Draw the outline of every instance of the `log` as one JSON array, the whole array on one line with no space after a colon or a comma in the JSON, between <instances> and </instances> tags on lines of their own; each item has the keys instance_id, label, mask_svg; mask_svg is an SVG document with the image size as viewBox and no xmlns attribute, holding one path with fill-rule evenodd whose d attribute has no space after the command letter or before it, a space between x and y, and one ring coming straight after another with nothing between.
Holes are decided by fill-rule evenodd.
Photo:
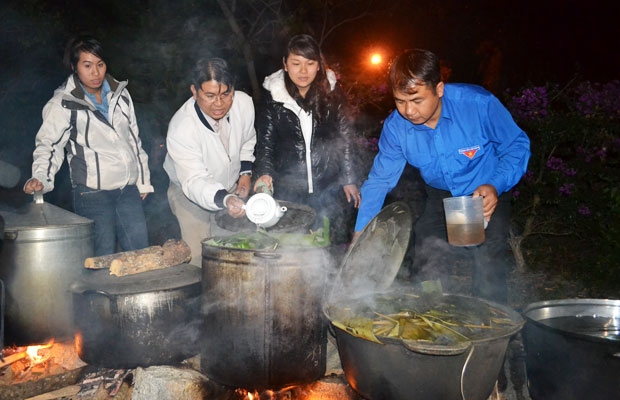
<instances>
[{"instance_id":1,"label":"log","mask_svg":"<svg viewBox=\"0 0 620 400\"><path fill-rule=\"evenodd\" d=\"M162 246L151 246L142 249L129 251L125 252L116 253L108 255L93 257L86 258L84 264L85 268L92 269L105 269L109 268L114 260L123 258L141 256L139 255L157 254L162 252Z\"/></svg>"},{"instance_id":2,"label":"log","mask_svg":"<svg viewBox=\"0 0 620 400\"><path fill-rule=\"evenodd\" d=\"M191 261L191 251L188 245L184 241L171 239L166 242L163 246L152 246L142 249L118 253L110 255L95 257L90 257L85 260L84 267L91 269L97 269L110 268L110 275L122 276L131 275L152 270L161 269Z\"/></svg>"},{"instance_id":3,"label":"log","mask_svg":"<svg viewBox=\"0 0 620 400\"><path fill-rule=\"evenodd\" d=\"M72 385L50 392L49 392L32 397L27 398L26 400L61 400L69 398L75 398L80 391L81 387L80 385Z\"/></svg>"}]
</instances>

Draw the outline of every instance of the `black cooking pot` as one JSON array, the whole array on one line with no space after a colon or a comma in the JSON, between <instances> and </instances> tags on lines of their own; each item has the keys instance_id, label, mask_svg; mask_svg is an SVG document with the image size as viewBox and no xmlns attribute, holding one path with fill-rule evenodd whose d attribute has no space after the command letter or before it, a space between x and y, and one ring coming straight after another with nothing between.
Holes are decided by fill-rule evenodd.
<instances>
[{"instance_id":1,"label":"black cooking pot","mask_svg":"<svg viewBox=\"0 0 620 400\"><path fill-rule=\"evenodd\" d=\"M88 364L109 368L132 368L163 364L172 364L198 354L196 339L200 325L199 312L200 283L201 275L200 268L189 264L182 265L120 277L110 275L108 270L89 271L88 276L72 285L76 345L79 357Z\"/></svg>"},{"instance_id":2,"label":"black cooking pot","mask_svg":"<svg viewBox=\"0 0 620 400\"><path fill-rule=\"evenodd\" d=\"M201 369L210 378L224 385L258 390L279 389L286 386L306 384L316 381L324 375L326 368L327 322L322 312L329 259L326 248L290 248L280 247L276 250L248 250L212 246L203 241L202 292L204 326L201 332Z\"/></svg>"},{"instance_id":3,"label":"black cooking pot","mask_svg":"<svg viewBox=\"0 0 620 400\"><path fill-rule=\"evenodd\" d=\"M541 302L530 304L524 311L526 322L523 334L526 353L526 365L529 391L532 398L538 400L565 400L616 399L620 398L620 301L600 299L568 299Z\"/></svg>"},{"instance_id":4,"label":"black cooking pot","mask_svg":"<svg viewBox=\"0 0 620 400\"><path fill-rule=\"evenodd\" d=\"M441 299L450 302L454 301L474 309L489 305L503 312L514 323L503 328L465 342L443 345L417 341L381 337L379 343L355 336L333 325L342 366L348 382L359 393L366 398L374 400L415 400L420 399L465 400L486 400L492 391L503 363L505 353L510 337L520 330L524 322L519 314L505 306L470 297L458 295L443 295ZM410 295L406 292L393 290L361 299L355 299L326 307L326 316L333 322L338 310L347 309L355 310L375 302L379 299L392 299L396 302ZM425 308L434 308L430 304L420 305L419 312L424 312Z\"/></svg>"}]
</instances>

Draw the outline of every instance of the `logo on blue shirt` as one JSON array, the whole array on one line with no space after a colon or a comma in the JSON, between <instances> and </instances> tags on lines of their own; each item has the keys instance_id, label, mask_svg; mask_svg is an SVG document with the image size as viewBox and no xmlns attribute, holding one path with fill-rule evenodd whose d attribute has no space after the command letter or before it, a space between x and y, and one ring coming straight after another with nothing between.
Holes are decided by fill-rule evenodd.
<instances>
[{"instance_id":1,"label":"logo on blue shirt","mask_svg":"<svg viewBox=\"0 0 620 400\"><path fill-rule=\"evenodd\" d=\"M480 150L480 146L476 146L460 149L459 148L458 153L464 155L470 159L473 159L478 150Z\"/></svg>"}]
</instances>

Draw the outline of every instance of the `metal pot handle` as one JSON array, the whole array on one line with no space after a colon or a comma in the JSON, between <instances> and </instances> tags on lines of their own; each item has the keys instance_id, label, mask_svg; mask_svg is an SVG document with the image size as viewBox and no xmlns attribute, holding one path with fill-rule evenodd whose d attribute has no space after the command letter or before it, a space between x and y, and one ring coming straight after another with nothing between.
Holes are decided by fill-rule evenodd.
<instances>
[{"instance_id":1,"label":"metal pot handle","mask_svg":"<svg viewBox=\"0 0 620 400\"><path fill-rule=\"evenodd\" d=\"M472 347L472 342L468 341L460 342L455 345L447 346L443 346L435 344L426 344L416 340L412 340L402 339L403 346L411 351L423 354L434 355L457 355L463 353Z\"/></svg>"},{"instance_id":2,"label":"metal pot handle","mask_svg":"<svg viewBox=\"0 0 620 400\"><path fill-rule=\"evenodd\" d=\"M109 303L109 307L110 313L114 315L118 315L118 309L117 305L115 301L113 301L113 296L111 295L107 292L102 290L94 289L87 289L83 291L82 290L81 295L99 295L103 296L107 298Z\"/></svg>"},{"instance_id":3,"label":"metal pot handle","mask_svg":"<svg viewBox=\"0 0 620 400\"><path fill-rule=\"evenodd\" d=\"M94 289L86 289L81 292L82 295L86 295L97 294L104 296L110 299L111 299L111 295L107 292L102 290Z\"/></svg>"},{"instance_id":4,"label":"metal pot handle","mask_svg":"<svg viewBox=\"0 0 620 400\"><path fill-rule=\"evenodd\" d=\"M36 204L44 204L43 190L39 190L34 192L33 193L33 202Z\"/></svg>"},{"instance_id":5,"label":"metal pot handle","mask_svg":"<svg viewBox=\"0 0 620 400\"><path fill-rule=\"evenodd\" d=\"M464 400L465 398L465 372L468 367L470 363L471 358L474 351L474 346L471 346L470 350L468 354L462 369L460 379L461 396Z\"/></svg>"},{"instance_id":6,"label":"metal pot handle","mask_svg":"<svg viewBox=\"0 0 620 400\"><path fill-rule=\"evenodd\" d=\"M18 231L13 231L9 232L4 232L4 240L17 240L18 236Z\"/></svg>"}]
</instances>

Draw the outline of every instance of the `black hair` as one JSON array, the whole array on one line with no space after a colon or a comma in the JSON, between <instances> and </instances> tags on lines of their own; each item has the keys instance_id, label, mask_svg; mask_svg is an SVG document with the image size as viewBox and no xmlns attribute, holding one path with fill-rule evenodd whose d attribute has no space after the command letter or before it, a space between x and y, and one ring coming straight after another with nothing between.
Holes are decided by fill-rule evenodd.
<instances>
[{"instance_id":1,"label":"black hair","mask_svg":"<svg viewBox=\"0 0 620 400\"><path fill-rule=\"evenodd\" d=\"M439 59L435 54L427 50L419 49L413 49L405 51L394 60L390 68L389 76L390 84L393 90L398 90L404 92L415 91L415 85L425 84L434 91L438 83L441 82L441 73Z\"/></svg>"},{"instance_id":2,"label":"black hair","mask_svg":"<svg viewBox=\"0 0 620 400\"><path fill-rule=\"evenodd\" d=\"M204 58L197 61L191 76L191 84L193 84L196 90L201 87L204 82L207 82L212 80L222 85L226 85L229 91L233 90L235 85L235 76L230 70L226 61L220 58Z\"/></svg>"},{"instance_id":3,"label":"black hair","mask_svg":"<svg viewBox=\"0 0 620 400\"><path fill-rule=\"evenodd\" d=\"M327 68L320 48L316 40L311 36L307 34L300 34L291 37L286 46L283 58L285 63L290 54L299 55L310 60L318 61L319 65L319 69L315 78L306 94L305 98L301 96L297 87L292 81L287 73L284 73L285 85L288 92L305 111L312 111L320 122L322 119L327 102L330 97L331 89L326 72Z\"/></svg>"},{"instance_id":4,"label":"black hair","mask_svg":"<svg viewBox=\"0 0 620 400\"><path fill-rule=\"evenodd\" d=\"M63 62L64 66L74 72L77 70L77 65L79 61L80 55L83 52L91 53L99 58L106 63L102 44L97 39L89 35L81 35L71 38L68 42L65 48Z\"/></svg>"}]
</instances>

